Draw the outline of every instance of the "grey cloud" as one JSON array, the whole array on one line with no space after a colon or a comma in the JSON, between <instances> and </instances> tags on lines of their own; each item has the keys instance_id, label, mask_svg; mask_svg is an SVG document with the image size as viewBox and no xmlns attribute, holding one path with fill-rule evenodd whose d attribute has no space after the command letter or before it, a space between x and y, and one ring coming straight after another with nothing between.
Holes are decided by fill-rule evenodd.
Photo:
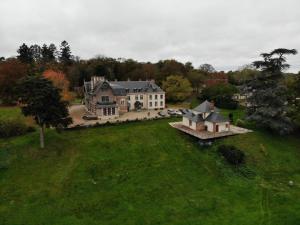
<instances>
[{"instance_id":1,"label":"grey cloud","mask_svg":"<svg viewBox=\"0 0 300 225\"><path fill-rule=\"evenodd\" d=\"M1 0L0 7L0 56L9 56L16 55L16 49L24 42L31 44L36 43L40 44L53 42L58 45L60 41L66 39L71 45L74 54L84 58L89 58L99 54L114 57L133 58L142 61L154 61L167 58L174 58L184 62L191 61L196 66L203 63L211 63L219 70L233 70L258 58L259 53L281 47L300 49L300 15L299 10L300 4L298 0L197 0L66 0L62 1L56 0ZM289 57L292 71L300 71L300 55Z\"/></svg>"}]
</instances>

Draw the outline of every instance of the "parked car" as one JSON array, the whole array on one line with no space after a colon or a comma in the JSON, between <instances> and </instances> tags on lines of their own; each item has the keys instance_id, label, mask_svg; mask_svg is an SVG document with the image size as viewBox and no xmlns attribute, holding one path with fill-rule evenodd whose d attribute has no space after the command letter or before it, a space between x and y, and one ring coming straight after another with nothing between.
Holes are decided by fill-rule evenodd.
<instances>
[{"instance_id":1,"label":"parked car","mask_svg":"<svg viewBox=\"0 0 300 225\"><path fill-rule=\"evenodd\" d=\"M98 117L94 115L84 115L82 118L82 119L87 120L98 120Z\"/></svg>"},{"instance_id":2,"label":"parked car","mask_svg":"<svg viewBox=\"0 0 300 225\"><path fill-rule=\"evenodd\" d=\"M185 114L190 110L186 109L179 109L179 111L183 114Z\"/></svg>"},{"instance_id":3,"label":"parked car","mask_svg":"<svg viewBox=\"0 0 300 225\"><path fill-rule=\"evenodd\" d=\"M161 111L157 114L162 117L164 117L168 115L162 111Z\"/></svg>"},{"instance_id":4,"label":"parked car","mask_svg":"<svg viewBox=\"0 0 300 225\"><path fill-rule=\"evenodd\" d=\"M181 116L184 114L179 110L176 110L175 113L176 115Z\"/></svg>"},{"instance_id":5,"label":"parked car","mask_svg":"<svg viewBox=\"0 0 300 225\"><path fill-rule=\"evenodd\" d=\"M169 115L176 115L176 111L172 109L168 109L167 111Z\"/></svg>"}]
</instances>

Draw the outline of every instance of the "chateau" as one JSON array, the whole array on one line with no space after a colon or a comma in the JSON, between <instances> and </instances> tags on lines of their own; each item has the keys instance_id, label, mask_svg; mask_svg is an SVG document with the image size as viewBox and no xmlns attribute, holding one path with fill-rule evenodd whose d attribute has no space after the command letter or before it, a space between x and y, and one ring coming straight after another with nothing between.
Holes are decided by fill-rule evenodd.
<instances>
[{"instance_id":1,"label":"chateau","mask_svg":"<svg viewBox=\"0 0 300 225\"><path fill-rule=\"evenodd\" d=\"M85 105L88 112L96 116L100 119L109 119L118 117L121 114L134 110L138 110L145 109L149 110L154 109L165 109L165 92L157 85L156 85L154 80L146 81L108 81L103 77L99 77L93 76L90 82L84 82Z\"/></svg>"}]
</instances>

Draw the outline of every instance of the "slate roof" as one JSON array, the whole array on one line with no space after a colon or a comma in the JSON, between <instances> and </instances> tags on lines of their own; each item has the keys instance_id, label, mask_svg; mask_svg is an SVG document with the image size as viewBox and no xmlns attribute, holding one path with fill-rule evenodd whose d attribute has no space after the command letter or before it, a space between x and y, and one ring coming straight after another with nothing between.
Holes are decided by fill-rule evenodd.
<instances>
[{"instance_id":1,"label":"slate roof","mask_svg":"<svg viewBox=\"0 0 300 225\"><path fill-rule=\"evenodd\" d=\"M183 113L183 117L185 117L192 121L197 123L198 122L203 122L204 120L201 114L195 114L190 111L186 112L184 115Z\"/></svg>"},{"instance_id":2,"label":"slate roof","mask_svg":"<svg viewBox=\"0 0 300 225\"><path fill-rule=\"evenodd\" d=\"M207 101L205 101L195 108L192 110L200 113L209 113L213 111L217 112L221 111L216 107L212 105L214 104L210 102L206 100Z\"/></svg>"},{"instance_id":3,"label":"slate roof","mask_svg":"<svg viewBox=\"0 0 300 225\"><path fill-rule=\"evenodd\" d=\"M105 81L103 82L99 82L95 85L94 90L91 90L91 82L86 82L84 83L85 89L87 93L94 92L95 92L101 87L104 82L108 83L112 89L114 95L119 96L124 96L128 93L132 93L149 92L149 93L156 92L163 92L163 91L159 86L154 83L150 81Z\"/></svg>"},{"instance_id":4,"label":"slate roof","mask_svg":"<svg viewBox=\"0 0 300 225\"><path fill-rule=\"evenodd\" d=\"M193 110L197 112L204 113L208 113L212 111L214 109L213 104L206 100L207 101L205 101L195 108Z\"/></svg>"},{"instance_id":5,"label":"slate roof","mask_svg":"<svg viewBox=\"0 0 300 225\"><path fill-rule=\"evenodd\" d=\"M224 122L229 122L229 119L227 119L220 114L216 112L212 112L205 120L206 121L219 123Z\"/></svg>"},{"instance_id":6,"label":"slate roof","mask_svg":"<svg viewBox=\"0 0 300 225\"><path fill-rule=\"evenodd\" d=\"M153 83L150 81L111 81L113 82L109 82L112 87L115 86L122 87L130 93L141 92L161 92L163 91L159 86L154 83Z\"/></svg>"}]
</instances>

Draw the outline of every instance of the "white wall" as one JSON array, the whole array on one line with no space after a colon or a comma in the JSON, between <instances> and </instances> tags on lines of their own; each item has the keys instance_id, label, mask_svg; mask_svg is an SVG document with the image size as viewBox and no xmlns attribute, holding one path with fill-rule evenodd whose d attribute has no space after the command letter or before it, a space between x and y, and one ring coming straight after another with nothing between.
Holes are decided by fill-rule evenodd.
<instances>
[{"instance_id":1,"label":"white wall","mask_svg":"<svg viewBox=\"0 0 300 225\"><path fill-rule=\"evenodd\" d=\"M205 121L204 125L207 126L207 131L212 132L213 132L213 123L206 121Z\"/></svg>"},{"instance_id":2,"label":"white wall","mask_svg":"<svg viewBox=\"0 0 300 225\"><path fill-rule=\"evenodd\" d=\"M134 105L137 100L143 103L143 109L160 109L165 108L165 93L131 93L126 96L128 97L129 95L130 99L131 100L128 100L130 104L130 110L134 110L135 109ZM157 100L155 99L155 95L157 95ZM150 94L152 97L151 101L150 99ZM157 106L155 106L155 102L157 102ZM152 104L152 106L150 106L150 101ZM136 96L138 97L136 101L136 97ZM142 98L141 100L141 96L143 96ZM161 97L162 94L162 99ZM161 104L162 101L162 106Z\"/></svg>"},{"instance_id":3,"label":"white wall","mask_svg":"<svg viewBox=\"0 0 300 225\"><path fill-rule=\"evenodd\" d=\"M227 128L226 129L226 124L229 124L229 122L226 122L222 123L216 123L216 125L219 125L219 132L229 131L231 129ZM207 130L210 132L214 132L214 124L211 122L205 121L205 125L207 126Z\"/></svg>"},{"instance_id":4,"label":"white wall","mask_svg":"<svg viewBox=\"0 0 300 225\"><path fill-rule=\"evenodd\" d=\"M149 93L148 96L148 109L158 109L165 108L165 93ZM157 99L155 99L155 95L157 95ZM155 106L155 101L157 104L157 106ZM152 106L150 106L151 104L152 102ZM152 98L150 97L151 95L152 97ZM162 101L162 106L161 104Z\"/></svg>"},{"instance_id":5,"label":"white wall","mask_svg":"<svg viewBox=\"0 0 300 225\"><path fill-rule=\"evenodd\" d=\"M229 128L226 128L226 124L230 124L227 122L223 122L225 123L218 123L219 127L219 132L229 131Z\"/></svg>"},{"instance_id":6,"label":"white wall","mask_svg":"<svg viewBox=\"0 0 300 225\"><path fill-rule=\"evenodd\" d=\"M183 117L183 122L182 120L183 125L188 127L194 130L196 130L196 122L193 122L192 120L192 124L190 127L189 120L189 119L185 117Z\"/></svg>"}]
</instances>

